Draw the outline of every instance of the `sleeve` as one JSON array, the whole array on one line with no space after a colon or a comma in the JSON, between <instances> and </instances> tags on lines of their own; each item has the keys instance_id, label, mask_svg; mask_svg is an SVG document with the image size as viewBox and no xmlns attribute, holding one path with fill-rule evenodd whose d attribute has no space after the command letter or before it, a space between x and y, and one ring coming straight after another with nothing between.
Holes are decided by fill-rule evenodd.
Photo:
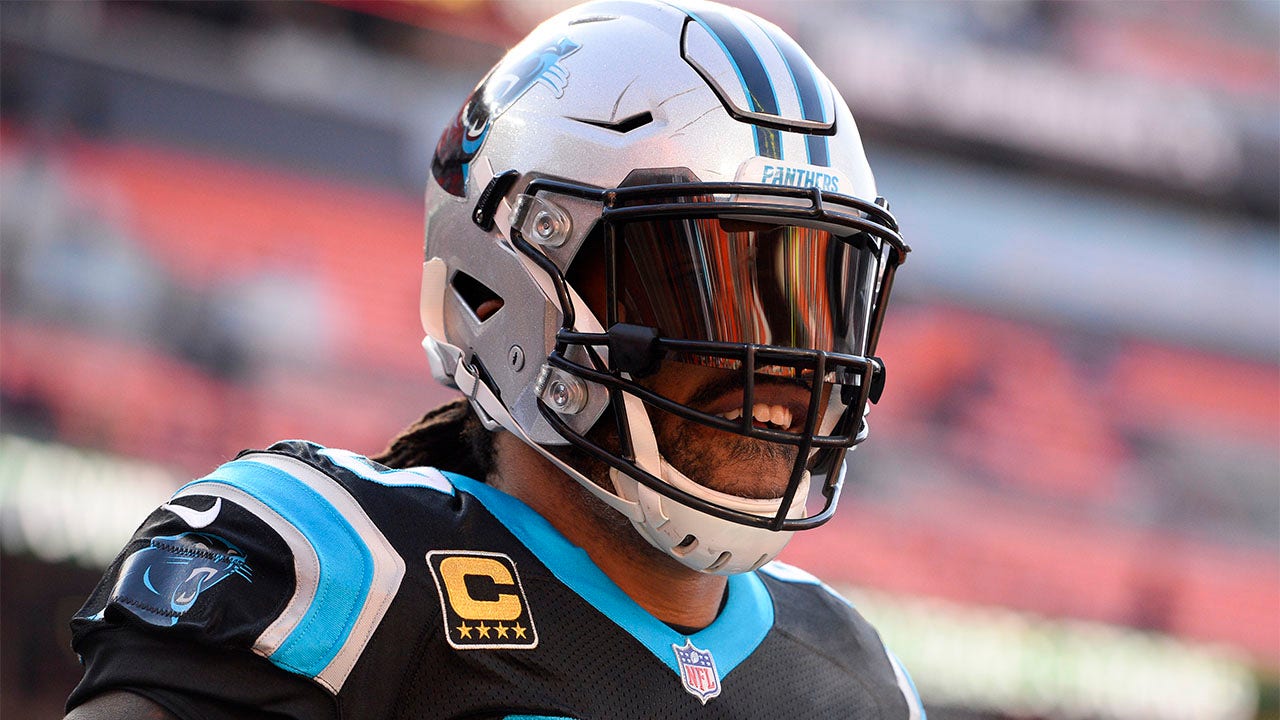
<instances>
[{"instance_id":1,"label":"sleeve","mask_svg":"<svg viewBox=\"0 0 1280 720\"><path fill-rule=\"evenodd\" d=\"M108 689L125 689L155 700L183 718L207 720L254 717L337 718L339 691L399 586L405 566L341 483L278 444L271 453L248 453L185 486L147 518L110 567L72 623L72 643L86 670L67 703L69 709Z\"/></svg>"}]
</instances>

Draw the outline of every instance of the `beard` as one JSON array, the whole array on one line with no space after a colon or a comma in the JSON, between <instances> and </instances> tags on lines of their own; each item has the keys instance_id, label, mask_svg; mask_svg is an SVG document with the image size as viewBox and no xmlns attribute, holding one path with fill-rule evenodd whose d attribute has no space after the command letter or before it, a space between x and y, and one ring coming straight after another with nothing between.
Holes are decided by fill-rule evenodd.
<instances>
[{"instance_id":1,"label":"beard","mask_svg":"<svg viewBox=\"0 0 1280 720\"><path fill-rule=\"evenodd\" d=\"M774 499L782 496L793 469L798 447L743 436L712 427L646 406L662 458L687 478L714 491L751 499ZM610 476L611 465L569 444L552 448L553 454L577 469L598 486L612 493L616 491ZM586 435L590 442L614 455L622 456L617 418L611 405ZM620 517L619 513L608 508L610 515Z\"/></svg>"},{"instance_id":2,"label":"beard","mask_svg":"<svg viewBox=\"0 0 1280 720\"><path fill-rule=\"evenodd\" d=\"M797 451L796 447L748 437L710 427L660 411L654 424L659 446L666 461L691 480L712 490L749 499L774 499L782 496L794 465Z\"/></svg>"}]
</instances>

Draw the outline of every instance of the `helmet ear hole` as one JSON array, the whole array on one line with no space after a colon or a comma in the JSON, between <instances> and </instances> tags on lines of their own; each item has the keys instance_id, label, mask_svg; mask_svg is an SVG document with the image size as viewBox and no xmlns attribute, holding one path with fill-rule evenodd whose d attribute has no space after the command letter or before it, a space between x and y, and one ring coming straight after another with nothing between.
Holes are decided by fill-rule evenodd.
<instances>
[{"instance_id":1,"label":"helmet ear hole","mask_svg":"<svg viewBox=\"0 0 1280 720\"><path fill-rule=\"evenodd\" d=\"M504 300L491 289L475 278L460 271L455 274L452 285L455 291L464 303L480 322L484 322L494 315L504 304Z\"/></svg>"}]
</instances>

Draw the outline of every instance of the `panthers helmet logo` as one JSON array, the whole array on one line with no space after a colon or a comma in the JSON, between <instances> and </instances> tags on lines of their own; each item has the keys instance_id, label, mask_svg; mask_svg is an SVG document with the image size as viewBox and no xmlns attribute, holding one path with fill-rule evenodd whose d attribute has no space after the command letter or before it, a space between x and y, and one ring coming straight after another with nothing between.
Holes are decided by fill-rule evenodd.
<instances>
[{"instance_id":1,"label":"panthers helmet logo","mask_svg":"<svg viewBox=\"0 0 1280 720\"><path fill-rule=\"evenodd\" d=\"M582 47L566 37L531 54L498 65L470 96L453 122L444 132L436 149L432 164L433 175L442 188L453 195L464 196L470 164L483 145L494 120L533 87L540 84L547 88L558 98L562 96L570 74L559 62Z\"/></svg>"}]
</instances>

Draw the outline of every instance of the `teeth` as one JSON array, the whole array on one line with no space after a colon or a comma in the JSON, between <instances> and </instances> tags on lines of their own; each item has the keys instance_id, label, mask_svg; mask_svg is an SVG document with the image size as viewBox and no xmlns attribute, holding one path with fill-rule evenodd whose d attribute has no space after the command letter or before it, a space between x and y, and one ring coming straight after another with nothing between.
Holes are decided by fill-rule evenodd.
<instances>
[{"instance_id":1,"label":"teeth","mask_svg":"<svg viewBox=\"0 0 1280 720\"><path fill-rule=\"evenodd\" d=\"M770 406L762 403L759 403L753 406L753 416L756 421L764 423L769 422L771 417Z\"/></svg>"},{"instance_id":2,"label":"teeth","mask_svg":"<svg viewBox=\"0 0 1280 720\"><path fill-rule=\"evenodd\" d=\"M761 423L767 423L782 428L790 427L792 423L792 414L789 408L779 405L771 405L764 403L758 403L753 406L752 415L755 420ZM736 409L721 413L721 417L731 420L739 419L742 415L741 409Z\"/></svg>"}]
</instances>

